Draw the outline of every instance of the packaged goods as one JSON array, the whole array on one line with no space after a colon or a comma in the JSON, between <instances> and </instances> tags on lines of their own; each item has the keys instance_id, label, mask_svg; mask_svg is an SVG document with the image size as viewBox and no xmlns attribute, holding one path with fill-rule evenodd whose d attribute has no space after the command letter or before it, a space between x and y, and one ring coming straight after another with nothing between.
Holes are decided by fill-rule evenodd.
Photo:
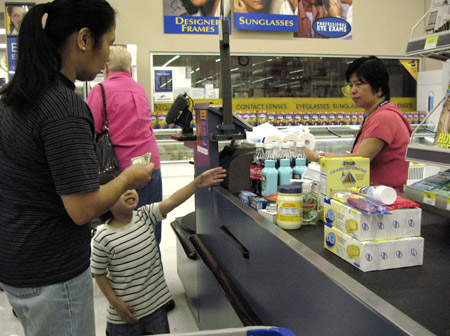
<instances>
[{"instance_id":1,"label":"packaged goods","mask_svg":"<svg viewBox=\"0 0 450 336\"><path fill-rule=\"evenodd\" d=\"M267 122L274 126L277 126L276 114L277 113L273 111L269 111L268 113L267 111Z\"/></svg>"},{"instance_id":2,"label":"packaged goods","mask_svg":"<svg viewBox=\"0 0 450 336\"><path fill-rule=\"evenodd\" d=\"M383 203L389 205L395 202L397 197L397 192L392 187L381 185L373 185L375 186L370 186L358 188L356 187L351 188L352 192L363 194L370 198Z\"/></svg>"},{"instance_id":3,"label":"packaged goods","mask_svg":"<svg viewBox=\"0 0 450 336\"><path fill-rule=\"evenodd\" d=\"M302 119L303 115L301 111L295 111L293 115L294 121L294 125L300 125L304 122L303 121Z\"/></svg>"},{"instance_id":4,"label":"packaged goods","mask_svg":"<svg viewBox=\"0 0 450 336\"><path fill-rule=\"evenodd\" d=\"M383 240L360 241L346 234L335 228L324 225L324 247L359 269L364 272L369 271L389 269L405 267L423 265L424 238L420 237L412 237Z\"/></svg>"},{"instance_id":5,"label":"packaged goods","mask_svg":"<svg viewBox=\"0 0 450 336\"><path fill-rule=\"evenodd\" d=\"M257 210L264 209L265 209L267 204L267 200L265 198L261 197L250 197L250 206Z\"/></svg>"},{"instance_id":6,"label":"packaged goods","mask_svg":"<svg viewBox=\"0 0 450 336\"><path fill-rule=\"evenodd\" d=\"M262 193L261 191L262 196L264 196L274 194L277 192L278 178L278 173L276 168L275 167L275 160L265 160L265 166L261 173L262 175L261 185Z\"/></svg>"},{"instance_id":7,"label":"packaged goods","mask_svg":"<svg viewBox=\"0 0 450 336\"><path fill-rule=\"evenodd\" d=\"M302 184L302 196L303 216L302 225L316 225L319 218L318 209L319 211L319 202L318 198L312 190L313 181L304 180Z\"/></svg>"},{"instance_id":8,"label":"packaged goods","mask_svg":"<svg viewBox=\"0 0 450 336\"><path fill-rule=\"evenodd\" d=\"M318 111L313 111L311 114L311 125L316 125L316 126L321 124L320 116L320 112Z\"/></svg>"},{"instance_id":9,"label":"packaged goods","mask_svg":"<svg viewBox=\"0 0 450 336\"><path fill-rule=\"evenodd\" d=\"M321 189L321 193L328 196L340 191L349 191L353 187L364 187L370 184L370 161L368 158L354 157L325 157L321 159L320 165L321 169L320 173Z\"/></svg>"},{"instance_id":10,"label":"packaged goods","mask_svg":"<svg viewBox=\"0 0 450 336\"><path fill-rule=\"evenodd\" d=\"M352 115L351 112L347 111L345 111L344 114L343 125L350 125L351 123L351 119Z\"/></svg>"},{"instance_id":11,"label":"packaged goods","mask_svg":"<svg viewBox=\"0 0 450 336\"><path fill-rule=\"evenodd\" d=\"M258 124L257 112L255 111L249 111L249 118L248 123L253 126L259 125Z\"/></svg>"},{"instance_id":12,"label":"packaged goods","mask_svg":"<svg viewBox=\"0 0 450 336\"><path fill-rule=\"evenodd\" d=\"M421 218L422 212L420 208L407 208L390 210L390 214L384 215L369 215L355 209L333 198L324 198L324 224L334 227L347 234L361 241L379 239L391 239L395 238L419 236L421 228Z\"/></svg>"},{"instance_id":13,"label":"packaged goods","mask_svg":"<svg viewBox=\"0 0 450 336\"><path fill-rule=\"evenodd\" d=\"M267 122L268 122L267 116L267 112L265 111L257 111L258 125L261 125Z\"/></svg>"},{"instance_id":14,"label":"packaged goods","mask_svg":"<svg viewBox=\"0 0 450 336\"><path fill-rule=\"evenodd\" d=\"M303 158L296 158L295 161L295 166L293 170L293 178L298 180L302 179L303 175L306 170L306 160L303 156Z\"/></svg>"},{"instance_id":15,"label":"packaged goods","mask_svg":"<svg viewBox=\"0 0 450 336\"><path fill-rule=\"evenodd\" d=\"M331 125L336 125L337 123L336 116L336 112L334 111L329 111L328 114L328 124Z\"/></svg>"},{"instance_id":16,"label":"packaged goods","mask_svg":"<svg viewBox=\"0 0 450 336\"><path fill-rule=\"evenodd\" d=\"M284 118L284 125L287 126L293 126L295 123L294 117L294 113L289 111L285 113Z\"/></svg>"},{"instance_id":17,"label":"packaged goods","mask_svg":"<svg viewBox=\"0 0 450 336\"><path fill-rule=\"evenodd\" d=\"M327 111L321 111L320 114L320 124L323 125L329 125L329 112Z\"/></svg>"},{"instance_id":18,"label":"packaged goods","mask_svg":"<svg viewBox=\"0 0 450 336\"><path fill-rule=\"evenodd\" d=\"M160 128L158 123L158 119L157 112L151 112L151 116L150 114L152 125L151 124L152 128L152 129L156 129Z\"/></svg>"},{"instance_id":19,"label":"packaged goods","mask_svg":"<svg viewBox=\"0 0 450 336\"><path fill-rule=\"evenodd\" d=\"M278 170L279 184L282 185L286 185L290 184L290 181L292 177L293 171L293 170L290 165L290 159L281 159L280 162L280 166Z\"/></svg>"},{"instance_id":20,"label":"packaged goods","mask_svg":"<svg viewBox=\"0 0 450 336\"><path fill-rule=\"evenodd\" d=\"M282 228L287 230L298 229L301 227L302 223L302 194L301 196L302 188L300 185L280 185L278 189L277 206L277 225Z\"/></svg>"},{"instance_id":21,"label":"packaged goods","mask_svg":"<svg viewBox=\"0 0 450 336\"><path fill-rule=\"evenodd\" d=\"M261 197L261 182L262 176L261 172L264 167L264 160L265 156L264 149L264 143L256 143L255 147L256 147L255 155L253 157L250 167L250 169L251 191Z\"/></svg>"},{"instance_id":22,"label":"packaged goods","mask_svg":"<svg viewBox=\"0 0 450 336\"><path fill-rule=\"evenodd\" d=\"M276 126L285 126L285 112L283 111L277 111L276 114Z\"/></svg>"},{"instance_id":23,"label":"packaged goods","mask_svg":"<svg viewBox=\"0 0 450 336\"><path fill-rule=\"evenodd\" d=\"M344 121L345 113L341 111L338 111L336 114L336 124L339 125L344 125Z\"/></svg>"},{"instance_id":24,"label":"packaged goods","mask_svg":"<svg viewBox=\"0 0 450 336\"><path fill-rule=\"evenodd\" d=\"M302 113L302 117L303 125L307 126L312 125L313 125L312 121L311 120L311 112L307 111L303 111Z\"/></svg>"},{"instance_id":25,"label":"packaged goods","mask_svg":"<svg viewBox=\"0 0 450 336\"><path fill-rule=\"evenodd\" d=\"M168 111L159 111L158 114L158 124L160 129L166 129L173 128L174 124L168 125L166 121L166 118Z\"/></svg>"},{"instance_id":26,"label":"packaged goods","mask_svg":"<svg viewBox=\"0 0 450 336\"><path fill-rule=\"evenodd\" d=\"M253 197L257 197L257 195L256 194L249 191L243 190L242 189L239 193L239 199L244 203L248 205L250 205L250 199Z\"/></svg>"},{"instance_id":27,"label":"packaged goods","mask_svg":"<svg viewBox=\"0 0 450 336\"><path fill-rule=\"evenodd\" d=\"M350 125L357 125L359 124L358 117L358 113L354 111L350 112L351 114Z\"/></svg>"}]
</instances>

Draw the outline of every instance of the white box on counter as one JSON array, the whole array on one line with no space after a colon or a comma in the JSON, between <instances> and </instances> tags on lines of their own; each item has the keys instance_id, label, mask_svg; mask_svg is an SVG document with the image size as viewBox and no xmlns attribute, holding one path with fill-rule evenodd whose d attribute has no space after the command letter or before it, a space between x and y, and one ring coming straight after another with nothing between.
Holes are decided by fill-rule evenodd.
<instances>
[{"instance_id":1,"label":"white box on counter","mask_svg":"<svg viewBox=\"0 0 450 336\"><path fill-rule=\"evenodd\" d=\"M334 227L347 234L361 241L370 240L391 239L395 238L420 236L422 212L420 208L408 208L392 210L390 215L369 215L355 209L333 198L324 198L324 223Z\"/></svg>"},{"instance_id":2,"label":"white box on counter","mask_svg":"<svg viewBox=\"0 0 450 336\"><path fill-rule=\"evenodd\" d=\"M324 247L364 272L369 271L389 269L414 266L423 265L424 238L420 237L412 237L384 240L360 241L334 228L324 224Z\"/></svg>"}]
</instances>

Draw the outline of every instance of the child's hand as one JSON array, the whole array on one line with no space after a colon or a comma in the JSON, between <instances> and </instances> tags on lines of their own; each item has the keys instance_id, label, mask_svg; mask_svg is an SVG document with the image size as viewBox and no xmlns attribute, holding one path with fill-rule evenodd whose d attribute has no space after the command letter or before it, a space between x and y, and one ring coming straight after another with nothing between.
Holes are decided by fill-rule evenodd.
<instances>
[{"instance_id":1,"label":"child's hand","mask_svg":"<svg viewBox=\"0 0 450 336\"><path fill-rule=\"evenodd\" d=\"M135 312L134 308L127 304L127 303L119 301L115 306L115 307L121 318L124 322L129 323L135 323L139 320L134 317Z\"/></svg>"},{"instance_id":2,"label":"child's hand","mask_svg":"<svg viewBox=\"0 0 450 336\"><path fill-rule=\"evenodd\" d=\"M226 176L226 170L221 167L217 167L206 171L200 175L195 179L195 183L198 188L202 188L210 185L213 184L222 182Z\"/></svg>"}]
</instances>

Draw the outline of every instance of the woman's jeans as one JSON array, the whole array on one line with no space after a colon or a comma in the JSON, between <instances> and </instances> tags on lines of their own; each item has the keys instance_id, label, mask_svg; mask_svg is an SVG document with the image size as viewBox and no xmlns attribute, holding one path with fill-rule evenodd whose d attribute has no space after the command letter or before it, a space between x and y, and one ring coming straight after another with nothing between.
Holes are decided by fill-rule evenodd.
<instances>
[{"instance_id":1,"label":"woman's jeans","mask_svg":"<svg viewBox=\"0 0 450 336\"><path fill-rule=\"evenodd\" d=\"M157 169L152 172L152 177L149 183L144 187L137 190L139 197L139 202L137 208L147 204L157 203L162 201L162 183L161 170ZM161 238L161 222L158 222L156 225L155 233L157 244L159 245Z\"/></svg>"},{"instance_id":2,"label":"woman's jeans","mask_svg":"<svg viewBox=\"0 0 450 336\"><path fill-rule=\"evenodd\" d=\"M90 268L80 275L68 281L47 286L27 288L19 288L1 284L6 293L11 305L18 317L24 329L26 336L95 336L95 322L93 296L93 283Z\"/></svg>"}]
</instances>

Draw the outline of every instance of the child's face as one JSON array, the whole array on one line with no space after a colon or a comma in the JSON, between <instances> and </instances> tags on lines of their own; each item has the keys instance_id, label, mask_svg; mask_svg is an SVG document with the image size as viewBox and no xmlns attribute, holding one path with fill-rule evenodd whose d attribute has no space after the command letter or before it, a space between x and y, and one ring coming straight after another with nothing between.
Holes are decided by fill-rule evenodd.
<instances>
[{"instance_id":1,"label":"child's face","mask_svg":"<svg viewBox=\"0 0 450 336\"><path fill-rule=\"evenodd\" d=\"M112 207L110 212L114 215L118 214L122 214L122 215L130 213L135 209L138 203L139 199L138 195L135 189L125 191Z\"/></svg>"}]
</instances>

